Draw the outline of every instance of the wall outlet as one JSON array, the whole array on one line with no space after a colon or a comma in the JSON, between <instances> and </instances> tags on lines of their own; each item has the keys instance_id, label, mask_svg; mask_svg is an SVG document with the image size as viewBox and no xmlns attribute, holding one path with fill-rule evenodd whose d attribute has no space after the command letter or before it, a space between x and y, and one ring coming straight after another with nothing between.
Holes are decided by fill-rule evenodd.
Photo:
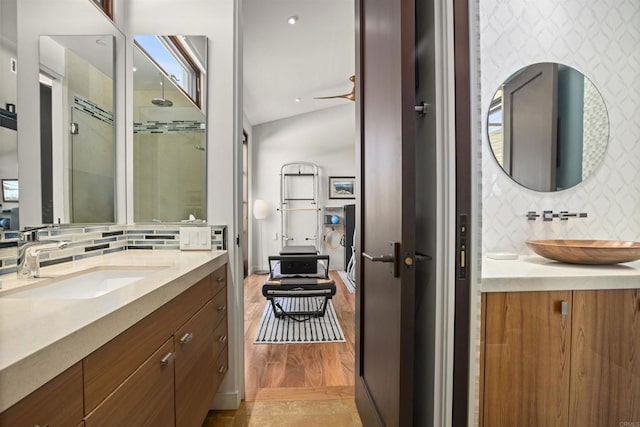
<instances>
[{"instance_id":1,"label":"wall outlet","mask_svg":"<svg viewBox=\"0 0 640 427\"><path fill-rule=\"evenodd\" d=\"M180 250L211 250L212 245L211 242L211 227L179 227L180 245Z\"/></svg>"}]
</instances>

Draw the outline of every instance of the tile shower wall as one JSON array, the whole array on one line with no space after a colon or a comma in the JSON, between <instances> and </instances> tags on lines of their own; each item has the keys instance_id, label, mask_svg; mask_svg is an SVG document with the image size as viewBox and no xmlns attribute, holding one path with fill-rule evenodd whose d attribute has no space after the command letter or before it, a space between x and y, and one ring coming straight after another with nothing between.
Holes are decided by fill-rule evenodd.
<instances>
[{"instance_id":1,"label":"tile shower wall","mask_svg":"<svg viewBox=\"0 0 640 427\"><path fill-rule=\"evenodd\" d=\"M640 108L640 2L633 0L604 0L596 2L578 1L478 0L480 43L480 91L482 126L481 142L482 165L482 252L510 251L522 254L530 253L524 241L533 238L583 238L640 240ZM487 140L485 119L492 96L501 83L515 71L531 63L552 61L566 64L580 71L592 81L603 96L609 114L610 138L603 162L591 176L575 187L555 193L540 193L521 187L505 175L494 159ZM530 210L538 211L545 210L579 212L588 212L589 218L547 222L526 220L523 215Z\"/></svg>"},{"instance_id":2,"label":"tile shower wall","mask_svg":"<svg viewBox=\"0 0 640 427\"><path fill-rule=\"evenodd\" d=\"M175 225L113 225L78 227L66 227L47 229L38 232L39 240L52 239L71 242L63 249L40 254L42 267L125 250L179 250L179 227L185 225ZM12 231L5 231L0 233L0 274L16 273L17 246L19 233ZM212 234L212 248L219 250L227 249L226 238L226 226L211 226Z\"/></svg>"}]
</instances>

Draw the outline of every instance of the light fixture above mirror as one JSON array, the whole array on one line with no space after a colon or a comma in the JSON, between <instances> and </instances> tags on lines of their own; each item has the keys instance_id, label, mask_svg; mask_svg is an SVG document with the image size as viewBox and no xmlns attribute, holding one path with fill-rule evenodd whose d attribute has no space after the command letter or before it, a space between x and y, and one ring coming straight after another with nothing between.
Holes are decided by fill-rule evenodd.
<instances>
[{"instance_id":1,"label":"light fixture above mirror","mask_svg":"<svg viewBox=\"0 0 640 427\"><path fill-rule=\"evenodd\" d=\"M575 186L591 175L604 158L609 136L609 122L607 110L603 99L595 85L585 75L573 68L559 63L536 63L523 68L511 75L497 90L491 102L487 118L487 134L494 157L502 169L516 182L530 189L543 192L551 192L565 189Z\"/></svg>"}]
</instances>

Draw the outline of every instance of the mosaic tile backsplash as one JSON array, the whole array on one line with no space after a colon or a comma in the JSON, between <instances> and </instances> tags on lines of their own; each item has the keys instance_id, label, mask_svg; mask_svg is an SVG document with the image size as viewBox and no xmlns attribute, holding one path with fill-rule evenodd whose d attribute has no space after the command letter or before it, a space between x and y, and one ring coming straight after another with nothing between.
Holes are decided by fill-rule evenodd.
<instances>
[{"instance_id":1,"label":"mosaic tile backsplash","mask_svg":"<svg viewBox=\"0 0 640 427\"><path fill-rule=\"evenodd\" d=\"M41 265L45 266L78 260L125 250L179 250L179 228L185 225L103 225L80 227L57 227L38 231L39 240L53 239L70 242L65 248L40 254ZM0 274L16 273L17 257L17 245L20 233L16 231L2 231L0 235ZM226 235L226 226L212 225L211 229L212 249L227 250Z\"/></svg>"}]
</instances>

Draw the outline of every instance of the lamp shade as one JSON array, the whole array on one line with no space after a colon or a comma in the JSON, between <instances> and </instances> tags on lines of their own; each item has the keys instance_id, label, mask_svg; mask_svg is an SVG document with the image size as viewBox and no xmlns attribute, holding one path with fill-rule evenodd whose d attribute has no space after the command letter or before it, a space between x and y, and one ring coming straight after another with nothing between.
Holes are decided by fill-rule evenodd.
<instances>
[{"instance_id":1,"label":"lamp shade","mask_svg":"<svg viewBox=\"0 0 640 427\"><path fill-rule=\"evenodd\" d=\"M259 199L254 201L253 208L253 212L254 218L260 220L265 219L268 215L269 211L269 207L268 203L264 200Z\"/></svg>"}]
</instances>

